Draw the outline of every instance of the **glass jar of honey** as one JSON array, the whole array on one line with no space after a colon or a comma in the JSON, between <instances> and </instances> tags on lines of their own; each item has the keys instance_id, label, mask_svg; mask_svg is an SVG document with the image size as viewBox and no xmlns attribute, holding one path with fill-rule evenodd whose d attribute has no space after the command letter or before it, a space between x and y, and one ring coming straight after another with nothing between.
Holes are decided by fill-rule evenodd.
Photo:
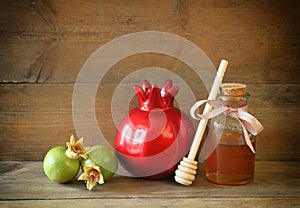
<instances>
[{"instance_id":1,"label":"glass jar of honey","mask_svg":"<svg viewBox=\"0 0 300 208\"><path fill-rule=\"evenodd\" d=\"M256 136L247 133L252 143L253 150L250 149L245 140L245 132L239 120L233 116L229 116L225 113L211 119L208 128L207 140L214 141L215 145L213 151L211 151L206 161L206 178L210 181L218 184L231 185L240 185L248 183L252 181L254 177L255 159L255 152L254 154ZM235 83L227 83L221 85L219 94L217 99L222 101L224 105L228 107L232 111L242 110L247 112L247 107L249 95L246 91L246 85Z\"/></svg>"}]
</instances>

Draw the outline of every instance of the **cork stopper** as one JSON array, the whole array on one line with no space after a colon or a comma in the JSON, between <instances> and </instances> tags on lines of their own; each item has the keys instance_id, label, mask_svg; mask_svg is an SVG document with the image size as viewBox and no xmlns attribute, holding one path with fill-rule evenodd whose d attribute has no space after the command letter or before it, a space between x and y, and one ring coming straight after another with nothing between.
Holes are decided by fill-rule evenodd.
<instances>
[{"instance_id":1,"label":"cork stopper","mask_svg":"<svg viewBox=\"0 0 300 208\"><path fill-rule=\"evenodd\" d=\"M227 96L242 96L246 95L246 86L245 84L237 83L222 83L220 87L220 94Z\"/></svg>"},{"instance_id":2,"label":"cork stopper","mask_svg":"<svg viewBox=\"0 0 300 208\"><path fill-rule=\"evenodd\" d=\"M245 84L237 83L222 83L219 89L219 97L227 106L234 107L239 107L247 105L247 101L248 95L246 90L246 86Z\"/></svg>"}]
</instances>

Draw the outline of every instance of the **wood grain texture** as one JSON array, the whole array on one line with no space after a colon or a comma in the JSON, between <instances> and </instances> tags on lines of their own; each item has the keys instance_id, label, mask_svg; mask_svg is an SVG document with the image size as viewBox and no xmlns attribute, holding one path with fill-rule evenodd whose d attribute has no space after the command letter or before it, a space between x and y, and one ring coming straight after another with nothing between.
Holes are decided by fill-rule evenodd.
<instances>
[{"instance_id":1,"label":"wood grain texture","mask_svg":"<svg viewBox=\"0 0 300 208\"><path fill-rule=\"evenodd\" d=\"M300 207L300 180L299 175L300 147L298 143L299 134L300 80L299 64L300 56L300 27L298 21L300 17L300 0L268 0L235 0L231 1L215 0L200 1L188 0L174 0L158 1L136 0L131 1L115 0L75 0L71 2L60 0L33 0L29 1L9 0L0 0L0 207L55 207L62 206L83 207L170 207ZM92 191L87 191L84 183L77 181L67 184L57 184L49 180L43 172L41 161L49 148L58 145L64 145L71 134L77 134L73 119L72 104L73 92L76 79L84 64L94 51L115 38L128 34L142 31L161 31L178 35L194 43L208 56L216 68L223 57L229 61L229 67L223 82L240 82L246 84L251 95L249 110L261 121L265 128L257 140L255 178L253 182L244 186L223 186L210 183L204 179L204 164L200 164L196 180L191 187L185 187L175 183L172 179L154 181L116 176L107 183L97 187ZM151 67L165 68L185 81L197 99L205 99L208 93L201 80L186 63L162 54L144 53L129 56L112 66L102 79L95 96L95 111L98 125L104 137L109 143L113 145L116 129L113 116L121 117L138 103L130 89L134 83L127 81L118 86L124 78L140 69ZM92 121L87 115L86 100L92 98L82 95L79 107L82 111L79 115L81 123L89 131L93 132ZM185 98L176 102L187 113L191 104L189 99ZM116 104L117 108L111 108L111 103L117 86L122 88ZM101 139L93 133L84 139L87 145L96 143ZM151 74L152 82L159 83L171 77ZM82 83L86 90L93 83ZM158 46L164 42L157 42Z\"/></svg>"},{"instance_id":2,"label":"wood grain texture","mask_svg":"<svg viewBox=\"0 0 300 208\"><path fill-rule=\"evenodd\" d=\"M52 58L44 58L45 71L41 71L39 82L70 82L74 81L82 65L92 52L110 40L129 33L152 30L168 32L179 35L193 42L209 56L216 66L222 57L230 60L230 71L226 76L226 80L241 80L247 83L299 83L299 72L296 67L299 59L299 35L300 29L296 20L300 17L298 1L258 1L254 0L245 2L237 0L225 3L219 0L202 1L179 1L171 0L153 3L146 1L82 1L78 0L71 5L63 1L31 1L26 2L10 1L2 1L0 11L1 44L3 49L1 56L2 69L0 76L0 80L11 82L36 81L36 73L32 73L32 80L28 72L33 66L29 63L35 63L47 51ZM56 42L51 50L47 49L52 42ZM124 70L125 76L128 71ZM125 69L129 66L123 65ZM153 60L153 64L158 64Z\"/></svg>"},{"instance_id":3,"label":"wood grain texture","mask_svg":"<svg viewBox=\"0 0 300 208\"><path fill-rule=\"evenodd\" d=\"M92 199L74 199L52 200L29 200L7 201L0 201L1 207L13 207L17 208L22 207L22 208L39 207L46 207L44 208L53 207L63 206L66 204L73 207L83 207L87 206L92 208L95 207L99 208L103 207L118 208L121 206L124 208L131 208L135 206L141 206L147 208L162 207L166 208L173 207L178 207L193 208L197 207L218 208L229 207L236 206L244 208L262 208L266 207L275 208L287 207L292 208L299 208L299 198L281 198L271 199L267 198L261 199L257 199L241 198L237 199L219 198L215 199L201 198L172 198L166 199L158 198L143 198L139 199L135 198L119 199L102 199L94 198Z\"/></svg>"},{"instance_id":4,"label":"wood grain texture","mask_svg":"<svg viewBox=\"0 0 300 208\"><path fill-rule=\"evenodd\" d=\"M298 67L300 44L300 28L298 22L300 18L300 4L298 0L283 1L234 0L229 2L220 0L198 1L188 0L144 1L100 0L90 1L76 0L71 3L60 0L51 1L45 0L21 1L15 0L1 0L0 5L0 152L0 160L42 160L45 153L52 146L64 144L69 135L75 131L72 115L72 95L76 79L83 65L93 52L108 42L123 35L136 32L157 30L178 35L191 41L204 51L216 67L222 58L229 60L229 67L223 82L239 82L248 84L251 95L250 110L263 124L265 129L258 139L257 152L257 160L300 160L300 152L298 143L300 75ZM110 108L112 95L118 83L125 77L139 69L147 67L158 67L165 68L179 76L188 83L197 98L205 99L207 94L202 82L186 64L177 59L160 54L145 53L129 56L115 64L105 75L98 90L96 101L97 120L105 137L109 142L113 143L116 128L113 122ZM116 113L120 116L128 107L121 102ZM154 83L170 77L158 77ZM190 104L183 100L187 110ZM137 102L133 99L131 107Z\"/></svg>"},{"instance_id":5,"label":"wood grain texture","mask_svg":"<svg viewBox=\"0 0 300 208\"><path fill-rule=\"evenodd\" d=\"M198 174L195 181L191 187L186 187L176 183L172 179L168 180L147 180L120 176L116 176L111 180L103 185L96 186L92 191L86 190L85 184L81 181L75 181L68 184L58 184L51 181L46 177L43 171L41 162L1 162L1 180L2 194L1 198L6 200L29 199L69 199L81 197L84 198L135 198L133 197L144 198L152 197L173 198L177 197L186 198L240 198L274 198L278 197L287 198L299 198L299 176L295 173L299 172L299 162L256 162L255 180L251 183L244 186L227 186L214 184L207 181L204 177L204 165L199 166ZM26 193L22 191L22 187L30 182L31 196Z\"/></svg>"},{"instance_id":6,"label":"wood grain texture","mask_svg":"<svg viewBox=\"0 0 300 208\"><path fill-rule=\"evenodd\" d=\"M42 160L44 155L49 148L58 145L64 145L71 133L76 133L73 121L72 109L73 83L67 83L63 84L2 84L0 90L0 129L1 135L0 160ZM248 85L248 91L254 96L250 100L249 109L264 125L265 129L258 138L257 149L257 160L299 160L299 149L297 131L299 124L299 97L298 85L294 84L287 85L279 84L275 85ZM124 87L130 85L129 90L123 92L124 98L120 99L116 105L121 107L116 109L111 109L111 99L113 95L116 84L102 84L96 95L95 102L95 110L99 127L105 138L109 143L113 144L116 132L116 125L112 119L112 111L116 117L122 118L126 113L137 104L135 99L131 104L124 105L126 97L133 97L135 93L131 89L131 84L124 84ZM197 88L197 85L191 85L196 97L200 99L205 99L207 92L201 88ZM101 140L96 134L93 138L85 138L87 144L92 143L94 144ZM83 125L90 126L93 122L82 115L83 121ZM191 104L184 101L181 107L189 109ZM88 112L84 103L80 108L84 112ZM273 94L274 87L279 93L277 96ZM284 93L284 98L280 95ZM187 114L188 110L183 112Z\"/></svg>"},{"instance_id":7,"label":"wood grain texture","mask_svg":"<svg viewBox=\"0 0 300 208\"><path fill-rule=\"evenodd\" d=\"M300 200L300 179L298 174L300 166L298 162L256 162L255 180L251 183L243 186L231 186L217 185L209 182L204 179L204 165L199 166L199 170L195 181L191 187L186 187L175 183L172 179L168 180L147 180L120 176L116 176L103 185L99 185L91 191L86 190L85 184L80 181L75 181L68 184L58 184L51 181L46 177L43 171L41 162L0 162L1 171L0 175L1 195L0 205L18 207L22 205L26 207L43 205L48 206L61 205L63 202L76 207L83 205L98 206L102 207L109 206L116 207L121 205L125 207L142 204L146 207L155 207L159 206L172 207L176 206L195 207L201 206L210 207L225 207L229 206L250 207L280 207L284 206L291 207L295 207L299 206Z\"/></svg>"},{"instance_id":8,"label":"wood grain texture","mask_svg":"<svg viewBox=\"0 0 300 208\"><path fill-rule=\"evenodd\" d=\"M97 36L98 40L89 39L90 36L81 35L68 37L59 40L47 37L42 40L35 37L23 38L23 36L5 36L0 38L2 47L6 49L1 52L0 60L3 65L1 66L0 79L3 82L74 82L84 63L94 51L110 41L110 39L103 39ZM216 39L209 42L205 41L205 37L201 37L201 42L197 43L198 37L190 40L203 50L217 67L221 58L229 59L229 67L224 80L227 82L240 80L245 83L299 83L299 72L297 69L297 60L299 60L299 47L296 42L288 43L283 43L280 47L269 42L271 39L262 40L265 44L264 48L257 46L255 42L249 44L249 39L241 40L230 39L227 44L223 43ZM127 76L131 71L146 67L152 66L166 68L173 71L183 71L190 70L189 67L175 59L162 55L146 54L136 55L132 57L127 57L122 61L111 68L109 73L117 73L121 76ZM232 42L240 41L245 48L236 48L236 52L231 51L233 47ZM212 45L222 45L220 52L216 51ZM105 80L107 82L117 82L113 77ZM191 76L189 81L193 82L197 81ZM295 45L290 47L289 43ZM42 74L38 78L38 73Z\"/></svg>"}]
</instances>

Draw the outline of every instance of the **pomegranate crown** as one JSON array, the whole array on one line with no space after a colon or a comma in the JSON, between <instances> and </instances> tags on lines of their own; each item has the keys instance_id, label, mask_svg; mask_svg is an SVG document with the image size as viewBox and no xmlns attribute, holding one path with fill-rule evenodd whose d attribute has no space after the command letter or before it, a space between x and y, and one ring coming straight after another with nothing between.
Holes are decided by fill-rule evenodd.
<instances>
[{"instance_id":1,"label":"pomegranate crown","mask_svg":"<svg viewBox=\"0 0 300 208\"><path fill-rule=\"evenodd\" d=\"M161 89L155 84L151 85L146 79L142 83L142 89L140 86L136 85L134 86L134 90L139 101L140 107L143 110L150 110L156 108L164 109L171 108L173 107L174 99L174 98L178 92L179 88L179 87L175 85L173 87L173 82L169 79L164 82Z\"/></svg>"}]
</instances>

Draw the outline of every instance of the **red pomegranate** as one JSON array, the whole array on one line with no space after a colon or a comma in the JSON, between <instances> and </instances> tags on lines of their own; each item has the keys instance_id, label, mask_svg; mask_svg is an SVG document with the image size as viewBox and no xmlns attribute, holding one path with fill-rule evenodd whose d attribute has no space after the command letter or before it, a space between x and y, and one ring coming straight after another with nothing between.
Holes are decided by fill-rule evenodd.
<instances>
[{"instance_id":1,"label":"red pomegranate","mask_svg":"<svg viewBox=\"0 0 300 208\"><path fill-rule=\"evenodd\" d=\"M142 84L142 89L138 86L133 86L140 106L130 111L128 115L124 118L119 127L116 135L115 148L117 155L122 166L135 177L145 177L155 179L165 178L173 175L178 163L188 152L190 148L194 134L194 129L190 119L178 109L173 106L174 98L179 89L178 86L173 86L171 80L167 80L163 85L161 89L156 85L151 85L146 79Z\"/></svg>"}]
</instances>

